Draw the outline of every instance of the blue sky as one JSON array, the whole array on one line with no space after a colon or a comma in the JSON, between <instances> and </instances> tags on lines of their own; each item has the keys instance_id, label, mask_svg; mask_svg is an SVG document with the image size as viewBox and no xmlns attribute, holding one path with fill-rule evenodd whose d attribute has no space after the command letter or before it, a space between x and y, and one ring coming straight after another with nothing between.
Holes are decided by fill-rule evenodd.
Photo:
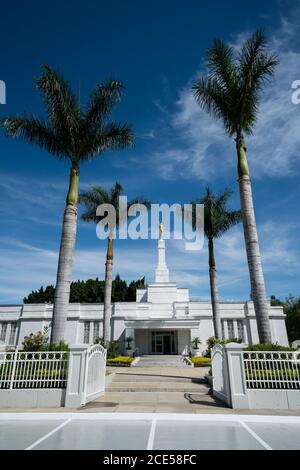
<instances>
[{"instance_id":1,"label":"blue sky","mask_svg":"<svg viewBox=\"0 0 300 470\"><path fill-rule=\"evenodd\" d=\"M126 85L126 95L114 114L115 118L130 123L136 132L136 148L123 152L111 152L82 167L80 188L85 189L91 184L111 185L119 179L129 198L141 195L158 203L188 202L196 196L201 195L208 184L216 191L228 187L234 191L231 207L237 207L238 201L235 148L220 125L198 108L191 94L191 84L203 70L203 55L215 35L238 47L247 35L258 27L264 27L268 34L271 50L279 56L280 62L274 81L265 90L254 137L247 140L257 219L268 295L275 294L283 299L290 292L299 296L299 239L300 107L291 103L291 83L300 78L300 2L253 1L244 6L236 0L208 2L169 0L135 1L33 1L23 3L14 0L1 6L1 54L0 79L7 83L7 105L0 105L0 116L29 112L43 114L42 102L35 88L34 80L38 76L41 64L46 62L63 73L75 89L80 89L82 102L98 82L110 77L122 79ZM0 133L0 303L18 303L30 290L55 282L56 267L62 217L68 180L68 166L42 151L23 142L10 140ZM249 297L249 284L242 230L241 224L217 242L216 252L221 299L245 299ZM193 298L209 298L206 248L199 253L185 251L183 242L171 240L167 243L167 259L172 278L182 287L189 287ZM148 282L152 280L156 262L156 241L123 241L115 243L115 271L128 281L145 275ZM104 273L105 242L97 240L94 226L79 222L73 279L102 278Z\"/></svg>"}]
</instances>

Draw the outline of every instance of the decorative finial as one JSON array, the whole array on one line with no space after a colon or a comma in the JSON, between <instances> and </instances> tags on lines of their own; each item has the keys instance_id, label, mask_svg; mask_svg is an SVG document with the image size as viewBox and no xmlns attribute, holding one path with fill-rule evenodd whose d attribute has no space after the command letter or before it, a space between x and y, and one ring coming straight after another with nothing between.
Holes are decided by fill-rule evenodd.
<instances>
[{"instance_id":1,"label":"decorative finial","mask_svg":"<svg viewBox=\"0 0 300 470\"><path fill-rule=\"evenodd\" d=\"M164 228L162 223L160 223L159 226L159 231L160 239L162 239L163 233L163 228Z\"/></svg>"}]
</instances>

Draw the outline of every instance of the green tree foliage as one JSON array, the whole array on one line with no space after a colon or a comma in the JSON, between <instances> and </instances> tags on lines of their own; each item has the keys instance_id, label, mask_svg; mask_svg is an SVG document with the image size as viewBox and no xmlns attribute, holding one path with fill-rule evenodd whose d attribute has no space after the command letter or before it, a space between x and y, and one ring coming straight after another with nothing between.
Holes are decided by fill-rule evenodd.
<instances>
[{"instance_id":1,"label":"green tree foliage","mask_svg":"<svg viewBox=\"0 0 300 470\"><path fill-rule=\"evenodd\" d=\"M283 306L284 312L286 315L286 324L288 336L289 341L292 342L300 339L300 297L295 297L289 293L289 295L284 302L278 299L273 295L271 297L271 306Z\"/></svg>"},{"instance_id":2,"label":"green tree foliage","mask_svg":"<svg viewBox=\"0 0 300 470\"><path fill-rule=\"evenodd\" d=\"M71 283L70 298L70 302L95 303L96 302L102 303L104 300L104 281L97 278L95 279L89 279L85 281L78 280ZM130 282L129 285L117 274L112 285L112 302L136 301L136 288L145 288L145 279L144 277L135 281ZM55 290L54 286L50 285L45 288L43 286L39 289L31 292L28 296L23 299L24 304L41 303L53 303Z\"/></svg>"}]
</instances>

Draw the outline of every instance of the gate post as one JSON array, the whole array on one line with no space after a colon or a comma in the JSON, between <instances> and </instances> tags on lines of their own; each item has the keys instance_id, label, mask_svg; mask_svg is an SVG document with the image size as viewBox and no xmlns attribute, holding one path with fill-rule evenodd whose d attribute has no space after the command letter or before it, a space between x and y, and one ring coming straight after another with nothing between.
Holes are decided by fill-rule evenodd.
<instances>
[{"instance_id":1,"label":"gate post","mask_svg":"<svg viewBox=\"0 0 300 470\"><path fill-rule=\"evenodd\" d=\"M228 369L229 375L230 389L232 408L236 408L245 409L249 408L249 401L247 389L246 384L244 367L243 354L243 348L248 345L244 344L232 343L227 343L225 347L227 358Z\"/></svg>"},{"instance_id":2,"label":"gate post","mask_svg":"<svg viewBox=\"0 0 300 470\"><path fill-rule=\"evenodd\" d=\"M65 407L70 408L77 408L84 404L85 404L85 377L87 362L87 352L89 348L89 345L83 344L77 345L71 345L69 352L68 375L65 402Z\"/></svg>"}]
</instances>

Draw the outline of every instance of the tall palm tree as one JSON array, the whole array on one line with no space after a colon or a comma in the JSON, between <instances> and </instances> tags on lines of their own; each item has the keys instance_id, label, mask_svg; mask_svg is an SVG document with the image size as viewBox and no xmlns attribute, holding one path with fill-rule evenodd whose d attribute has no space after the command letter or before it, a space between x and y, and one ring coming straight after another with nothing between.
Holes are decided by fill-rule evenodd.
<instances>
[{"instance_id":1,"label":"tall palm tree","mask_svg":"<svg viewBox=\"0 0 300 470\"><path fill-rule=\"evenodd\" d=\"M228 202L232 191L226 190L217 195L213 194L209 187L208 189L207 187L205 196L191 203L194 209L196 204L204 204L204 234L208 241L209 267L210 288L211 296L214 329L215 337L222 339L222 332L218 288L217 275L214 248L214 241L222 236L229 229L241 221L241 210L230 211L228 208ZM193 210L193 226L196 227L195 218L196 211Z\"/></svg>"},{"instance_id":2,"label":"tall palm tree","mask_svg":"<svg viewBox=\"0 0 300 470\"><path fill-rule=\"evenodd\" d=\"M233 48L225 44L220 39L215 39L213 45L207 52L207 64L208 74L197 81L193 87L195 97L199 105L218 119L222 119L226 133L231 137L234 136L236 144L238 176L244 233L251 285L252 296L255 310L260 342L271 342L271 334L264 278L262 267L254 209L250 176L247 158L247 150L243 134L252 134L257 117L261 92L264 84L274 74L274 70L278 62L276 58L266 52L266 39L263 31L257 30L243 45L238 55L235 56Z\"/></svg>"},{"instance_id":3,"label":"tall palm tree","mask_svg":"<svg viewBox=\"0 0 300 470\"><path fill-rule=\"evenodd\" d=\"M97 224L107 216L97 216L97 207L103 204L110 204L115 210L115 226L113 220L110 224L108 232L106 260L105 267L105 280L104 301L103 324L103 341L106 346L110 339L111 305L112 278L113 264L113 240L114 232L122 223L120 216L119 198L123 193L123 187L117 182L108 191L99 186L93 186L87 191L79 193L79 202L83 205L85 209L81 216L82 220L89 222L94 222ZM134 204L143 204L149 209L150 203L143 199L135 199L127 202L127 208Z\"/></svg>"},{"instance_id":4,"label":"tall palm tree","mask_svg":"<svg viewBox=\"0 0 300 470\"><path fill-rule=\"evenodd\" d=\"M124 87L120 81L109 81L99 84L91 94L88 104L85 108L81 107L79 101L73 94L69 83L48 65L44 65L40 76L37 80L37 87L44 99L47 119L39 119L32 115L26 115L18 117L5 117L1 123L9 137L20 137L46 150L58 159L67 160L70 164L70 177L62 228L54 303L51 342L56 343L64 339L65 335L72 269L73 254L76 240L79 173L81 164L93 159L107 150L127 148L133 141L133 133L127 125L109 121L109 117L115 104L119 101Z\"/></svg>"}]
</instances>

